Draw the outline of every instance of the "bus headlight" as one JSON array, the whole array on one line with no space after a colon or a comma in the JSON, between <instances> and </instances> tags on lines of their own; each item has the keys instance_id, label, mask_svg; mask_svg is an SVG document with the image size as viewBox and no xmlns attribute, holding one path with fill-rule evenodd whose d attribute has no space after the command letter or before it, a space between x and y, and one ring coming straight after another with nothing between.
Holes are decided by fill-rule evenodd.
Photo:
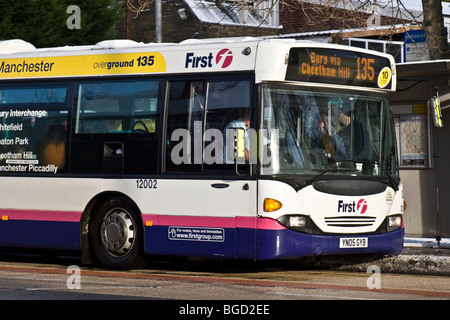
<instances>
[{"instance_id":1,"label":"bus headlight","mask_svg":"<svg viewBox=\"0 0 450 320\"><path fill-rule=\"evenodd\" d=\"M297 231L301 231L305 232L307 227L307 216L299 215L283 215L277 219L280 223L286 227Z\"/></svg>"},{"instance_id":2,"label":"bus headlight","mask_svg":"<svg viewBox=\"0 0 450 320\"><path fill-rule=\"evenodd\" d=\"M388 216L387 232L392 231L393 231L400 228L402 225L403 220L402 219L402 215L395 215L391 216Z\"/></svg>"},{"instance_id":3,"label":"bus headlight","mask_svg":"<svg viewBox=\"0 0 450 320\"><path fill-rule=\"evenodd\" d=\"M306 225L306 217L304 216L289 216L289 227L304 228Z\"/></svg>"}]
</instances>

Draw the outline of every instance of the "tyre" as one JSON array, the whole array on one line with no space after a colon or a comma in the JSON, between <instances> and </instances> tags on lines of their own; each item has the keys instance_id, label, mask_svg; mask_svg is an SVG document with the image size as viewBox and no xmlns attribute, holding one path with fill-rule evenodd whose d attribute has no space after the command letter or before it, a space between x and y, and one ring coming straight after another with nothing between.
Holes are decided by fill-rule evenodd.
<instances>
[{"instance_id":1,"label":"tyre","mask_svg":"<svg viewBox=\"0 0 450 320\"><path fill-rule=\"evenodd\" d=\"M124 198L116 197L108 200L100 205L92 217L89 230L91 247L95 257L102 266L106 268L123 269L129 269L143 266L144 262L143 253L143 230L141 218L137 208Z\"/></svg>"}]
</instances>

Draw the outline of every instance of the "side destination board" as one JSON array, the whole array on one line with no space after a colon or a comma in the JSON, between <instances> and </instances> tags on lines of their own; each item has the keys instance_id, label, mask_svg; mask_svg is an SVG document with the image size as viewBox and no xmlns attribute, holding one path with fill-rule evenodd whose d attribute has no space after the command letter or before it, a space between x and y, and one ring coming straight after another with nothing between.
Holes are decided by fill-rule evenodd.
<instances>
[{"instance_id":1,"label":"side destination board","mask_svg":"<svg viewBox=\"0 0 450 320\"><path fill-rule=\"evenodd\" d=\"M166 64L163 54L156 52L151 52L143 53L138 53L105 54L93 55L61 56L21 58L0 59L0 78L51 77L74 76L91 75L104 75L134 73L143 73L166 72Z\"/></svg>"},{"instance_id":2,"label":"side destination board","mask_svg":"<svg viewBox=\"0 0 450 320\"><path fill-rule=\"evenodd\" d=\"M291 48L289 55L289 61L286 76L286 80L326 83L358 86L391 89L392 85L392 73L390 60L385 57L365 53L346 50L341 50L321 48Z\"/></svg>"}]
</instances>

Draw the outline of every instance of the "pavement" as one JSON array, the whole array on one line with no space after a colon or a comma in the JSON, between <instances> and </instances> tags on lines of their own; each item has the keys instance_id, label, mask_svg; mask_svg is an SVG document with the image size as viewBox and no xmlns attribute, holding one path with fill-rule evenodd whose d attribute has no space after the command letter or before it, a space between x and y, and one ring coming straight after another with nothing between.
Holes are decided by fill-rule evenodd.
<instances>
[{"instance_id":1,"label":"pavement","mask_svg":"<svg viewBox=\"0 0 450 320\"><path fill-rule=\"evenodd\" d=\"M403 251L400 255L394 256L383 256L376 259L366 260L361 261L355 260L349 263L336 262L336 264L332 263L331 269L336 269L350 271L361 271L366 272L369 266L375 265L379 267L381 272L407 274L437 275L442 276L450 276L450 239L443 239L439 242L434 239L426 238L405 238Z\"/></svg>"},{"instance_id":2,"label":"pavement","mask_svg":"<svg viewBox=\"0 0 450 320\"><path fill-rule=\"evenodd\" d=\"M450 276L450 238L441 239L439 242L434 239L426 238L405 238L404 249L401 255L394 257L393 261L396 265L397 272L408 271L415 273L422 274L445 275Z\"/></svg>"}]
</instances>

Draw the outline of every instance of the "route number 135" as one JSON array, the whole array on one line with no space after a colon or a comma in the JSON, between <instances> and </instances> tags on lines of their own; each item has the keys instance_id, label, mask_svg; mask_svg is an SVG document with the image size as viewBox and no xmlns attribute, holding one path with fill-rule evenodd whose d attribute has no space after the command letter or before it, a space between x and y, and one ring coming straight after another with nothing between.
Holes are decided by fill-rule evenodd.
<instances>
[{"instance_id":1,"label":"route number 135","mask_svg":"<svg viewBox=\"0 0 450 320\"><path fill-rule=\"evenodd\" d=\"M370 81L374 80L375 74L373 64L376 60L372 58L358 58L357 61L357 74L356 78L359 80L370 80Z\"/></svg>"}]
</instances>

